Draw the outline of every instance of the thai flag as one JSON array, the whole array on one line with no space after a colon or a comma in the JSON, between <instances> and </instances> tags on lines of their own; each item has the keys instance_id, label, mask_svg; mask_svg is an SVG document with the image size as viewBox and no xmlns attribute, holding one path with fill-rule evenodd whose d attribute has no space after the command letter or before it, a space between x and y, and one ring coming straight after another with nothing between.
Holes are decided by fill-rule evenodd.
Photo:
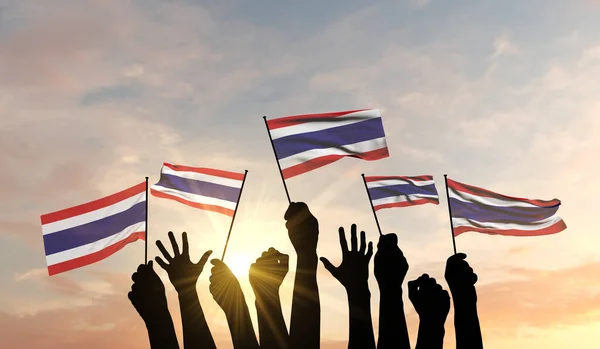
<instances>
[{"instance_id":1,"label":"thai flag","mask_svg":"<svg viewBox=\"0 0 600 349\"><path fill-rule=\"evenodd\" d=\"M414 206L428 203L439 204L439 198L432 175L424 175L422 176L370 176L364 177L367 188L372 205L375 211L387 208Z\"/></svg>"},{"instance_id":2,"label":"thai flag","mask_svg":"<svg viewBox=\"0 0 600 349\"><path fill-rule=\"evenodd\" d=\"M543 200L534 200L507 196L484 189L447 179L450 206L455 236L470 231L496 235L519 236L534 236L552 234L560 232L566 228L566 224L557 214L561 202L557 199L547 201Z\"/></svg>"},{"instance_id":3,"label":"thai flag","mask_svg":"<svg viewBox=\"0 0 600 349\"><path fill-rule=\"evenodd\" d=\"M245 174L206 168L200 168L164 163L161 172L160 181L151 187L151 194L157 197L171 199L192 207L221 213L232 217L239 199Z\"/></svg>"},{"instance_id":4,"label":"thai flag","mask_svg":"<svg viewBox=\"0 0 600 349\"><path fill-rule=\"evenodd\" d=\"M88 265L99 261L108 257L121 249L126 245L139 239L145 240L146 200L146 184L144 182L130 188L112 195L88 203L41 216L44 245L49 275L53 275Z\"/></svg>"},{"instance_id":5,"label":"thai flag","mask_svg":"<svg viewBox=\"0 0 600 349\"><path fill-rule=\"evenodd\" d=\"M373 109L371 110L357 110L331 113L298 115L268 120L267 124L284 179L290 178L329 164L347 156L371 161L381 159L389 156L382 120L379 110Z\"/></svg>"}]
</instances>

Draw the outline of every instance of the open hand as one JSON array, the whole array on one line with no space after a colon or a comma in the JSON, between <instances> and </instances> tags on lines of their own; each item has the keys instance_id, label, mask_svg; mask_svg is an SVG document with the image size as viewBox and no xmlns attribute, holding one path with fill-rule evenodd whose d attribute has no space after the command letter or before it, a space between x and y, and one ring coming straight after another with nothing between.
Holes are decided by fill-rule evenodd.
<instances>
[{"instance_id":1,"label":"open hand","mask_svg":"<svg viewBox=\"0 0 600 349\"><path fill-rule=\"evenodd\" d=\"M267 294L278 293L280 287L289 269L289 256L281 253L274 248L270 248L269 250L262 253L261 257L256 260L256 262L251 265L249 272L249 280L255 294Z\"/></svg>"},{"instance_id":2,"label":"open hand","mask_svg":"<svg viewBox=\"0 0 600 349\"><path fill-rule=\"evenodd\" d=\"M138 269L132 276L133 283L131 290L128 294L129 299L136 310L145 322L151 320L158 310L163 310L166 306L166 302L165 288L160 278L153 269L153 264L151 260L147 265L143 264L139 265Z\"/></svg>"},{"instance_id":3,"label":"open hand","mask_svg":"<svg viewBox=\"0 0 600 349\"><path fill-rule=\"evenodd\" d=\"M406 276L409 266L405 257L397 244L397 236L394 234L388 234L380 236L377 247L377 251L374 258L374 273L380 288L381 289L392 289L396 291L401 289L401 286Z\"/></svg>"},{"instance_id":4,"label":"open hand","mask_svg":"<svg viewBox=\"0 0 600 349\"><path fill-rule=\"evenodd\" d=\"M318 221L312 214L306 204L301 202L292 202L288 208L284 216L290 240L297 254L303 254L316 253L319 231Z\"/></svg>"},{"instance_id":5,"label":"open hand","mask_svg":"<svg viewBox=\"0 0 600 349\"><path fill-rule=\"evenodd\" d=\"M477 276L466 260L466 254L462 253L458 253L448 258L445 273L445 278L453 295L454 298L468 298L471 300L476 301L476 294L474 286L478 280Z\"/></svg>"},{"instance_id":6,"label":"open hand","mask_svg":"<svg viewBox=\"0 0 600 349\"><path fill-rule=\"evenodd\" d=\"M437 284L435 278L431 278L426 274L424 274L416 280L408 282L409 293L409 297L416 311L419 315L421 322L427 322L435 324L442 325L445 323L450 307L450 297L447 291L443 289L441 285Z\"/></svg>"},{"instance_id":7,"label":"open hand","mask_svg":"<svg viewBox=\"0 0 600 349\"><path fill-rule=\"evenodd\" d=\"M368 266L373 253L373 249L372 242L369 242L367 251L365 232L361 230L360 237L360 248L358 248L357 237L357 228L356 224L352 224L351 229L351 250L348 250L347 240L346 240L344 228L340 226L339 231L340 244L342 251L342 263L337 267L333 266L331 262L325 257L320 258L326 268L346 289L349 292L368 290Z\"/></svg>"},{"instance_id":8,"label":"open hand","mask_svg":"<svg viewBox=\"0 0 600 349\"><path fill-rule=\"evenodd\" d=\"M181 252L172 232L168 232L168 236L172 246L174 255L172 256L168 253L161 241L157 240L156 244L163 256L168 261L166 262L160 257L155 258L156 262L167 272L170 280L178 293L189 289L195 289L198 278L202 271L206 262L212 251L208 251L204 253L199 262L195 263L191 262L189 252L189 246L186 231L182 235L182 250Z\"/></svg>"},{"instance_id":9,"label":"open hand","mask_svg":"<svg viewBox=\"0 0 600 349\"><path fill-rule=\"evenodd\" d=\"M214 266L211 270L211 275L209 279L210 283L209 290L217 304L223 309L226 314L230 315L235 314L236 309L239 309L241 303L245 302L242 290L237 279L225 263L217 259L213 259L210 263Z\"/></svg>"}]
</instances>

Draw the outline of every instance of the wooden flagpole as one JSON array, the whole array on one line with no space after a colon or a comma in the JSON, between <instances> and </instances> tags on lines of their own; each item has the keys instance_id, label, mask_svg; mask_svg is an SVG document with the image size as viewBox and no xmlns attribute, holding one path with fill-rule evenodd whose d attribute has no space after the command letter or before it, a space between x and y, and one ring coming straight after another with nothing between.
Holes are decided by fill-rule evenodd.
<instances>
[{"instance_id":1,"label":"wooden flagpole","mask_svg":"<svg viewBox=\"0 0 600 349\"><path fill-rule=\"evenodd\" d=\"M148 183L149 177L145 177L146 185L146 193L145 191L146 200L145 205L146 205L145 226L145 247L144 260L144 264L148 264L148 256L147 258L148 252Z\"/></svg>"},{"instance_id":2,"label":"wooden flagpole","mask_svg":"<svg viewBox=\"0 0 600 349\"><path fill-rule=\"evenodd\" d=\"M266 126L269 137L272 147L273 151L280 174L283 184L288 201L291 205L291 201L287 186L281 168L281 166L278 159L276 150L273 141L268 125L267 118L266 116L263 116L264 121Z\"/></svg>"},{"instance_id":3,"label":"wooden flagpole","mask_svg":"<svg viewBox=\"0 0 600 349\"><path fill-rule=\"evenodd\" d=\"M365 188L367 192L369 200L374 216L377 226L380 236L382 236L382 232L380 226L376 212L374 208L369 190L366 182L365 175L363 174L361 174Z\"/></svg>"},{"instance_id":4,"label":"wooden flagpole","mask_svg":"<svg viewBox=\"0 0 600 349\"><path fill-rule=\"evenodd\" d=\"M224 257L228 246L228 244L232 230L236 215L239 204L244 186L248 170L245 170L245 172L244 176L238 197L236 205L232 219L227 237L221 260L222 261L224 261Z\"/></svg>"},{"instance_id":5,"label":"wooden flagpole","mask_svg":"<svg viewBox=\"0 0 600 349\"><path fill-rule=\"evenodd\" d=\"M449 214L451 228L451 232L453 245L454 254L458 253L457 252L455 238L453 224L451 207L449 199L449 192L447 178L447 174L444 174L445 183L447 198L447 202Z\"/></svg>"}]
</instances>

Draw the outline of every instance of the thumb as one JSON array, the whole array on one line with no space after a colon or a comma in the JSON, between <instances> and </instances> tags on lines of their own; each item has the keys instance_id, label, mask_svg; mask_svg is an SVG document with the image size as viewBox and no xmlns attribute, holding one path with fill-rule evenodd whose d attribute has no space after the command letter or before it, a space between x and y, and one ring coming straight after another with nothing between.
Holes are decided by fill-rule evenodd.
<instances>
[{"instance_id":1,"label":"thumb","mask_svg":"<svg viewBox=\"0 0 600 349\"><path fill-rule=\"evenodd\" d=\"M327 258L323 257L320 258L320 259L326 269L334 276L335 276L336 270L337 268L333 266L333 265Z\"/></svg>"},{"instance_id":2,"label":"thumb","mask_svg":"<svg viewBox=\"0 0 600 349\"><path fill-rule=\"evenodd\" d=\"M150 269L153 269L153 260L148 261L148 264L147 264Z\"/></svg>"}]
</instances>

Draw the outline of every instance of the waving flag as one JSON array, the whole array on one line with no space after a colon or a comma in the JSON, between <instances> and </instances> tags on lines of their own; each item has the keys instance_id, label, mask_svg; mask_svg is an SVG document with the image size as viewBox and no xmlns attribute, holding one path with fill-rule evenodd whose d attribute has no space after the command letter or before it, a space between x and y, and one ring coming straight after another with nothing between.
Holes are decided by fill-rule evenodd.
<instances>
[{"instance_id":1,"label":"waving flag","mask_svg":"<svg viewBox=\"0 0 600 349\"><path fill-rule=\"evenodd\" d=\"M484 189L447 179L451 217L454 229L454 235L457 236L465 232L470 231L496 235L519 236L533 236L553 234L566 229L565 223L557 214L561 202L557 199L547 201L543 200L534 200L507 196Z\"/></svg>"},{"instance_id":2,"label":"waving flag","mask_svg":"<svg viewBox=\"0 0 600 349\"><path fill-rule=\"evenodd\" d=\"M146 199L146 183L141 183L128 189L92 202L48 214L42 215L41 220L45 252L49 275L53 275L94 263L108 257L121 249L126 245L139 239L145 239Z\"/></svg>"},{"instance_id":3,"label":"waving flag","mask_svg":"<svg viewBox=\"0 0 600 349\"><path fill-rule=\"evenodd\" d=\"M150 191L152 195L157 197L171 199L192 207L217 212L233 217L240 195L245 175L242 173L237 173L206 168L200 168L164 163L162 168L159 182L152 186Z\"/></svg>"},{"instance_id":4,"label":"waving flag","mask_svg":"<svg viewBox=\"0 0 600 349\"><path fill-rule=\"evenodd\" d=\"M429 203L435 204L439 204L439 200L438 195L433 178L431 175L409 177L405 176L369 176L364 178L372 205L375 211L382 209L396 207L404 207Z\"/></svg>"},{"instance_id":5,"label":"waving flag","mask_svg":"<svg viewBox=\"0 0 600 349\"><path fill-rule=\"evenodd\" d=\"M374 109L370 110L357 110L331 113L298 115L279 118L267 121L267 127L270 133L275 153L284 179L290 178L329 164L338 160L343 157L353 157L371 161L381 159L389 156L382 120L379 110Z\"/></svg>"}]
</instances>

